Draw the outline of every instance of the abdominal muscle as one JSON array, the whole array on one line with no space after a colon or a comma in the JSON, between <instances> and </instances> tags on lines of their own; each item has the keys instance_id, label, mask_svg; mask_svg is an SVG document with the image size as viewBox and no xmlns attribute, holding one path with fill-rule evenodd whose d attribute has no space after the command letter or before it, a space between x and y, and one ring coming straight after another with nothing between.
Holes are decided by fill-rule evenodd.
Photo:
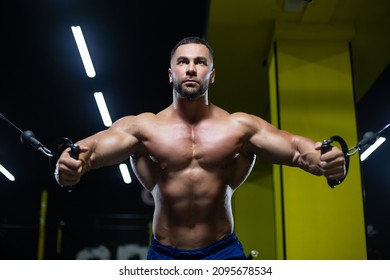
<instances>
[{"instance_id":1,"label":"abdominal muscle","mask_svg":"<svg viewBox=\"0 0 390 280\"><path fill-rule=\"evenodd\" d=\"M233 220L231 208L231 197L233 193L232 188L224 183L220 178L224 177L216 171L212 172L200 168L178 172L170 173L168 178L156 185L152 192L155 203L155 209L153 223L153 230L154 236L158 241L164 245L182 249L194 249L203 247L221 239L230 234L233 230Z\"/></svg>"}]
</instances>

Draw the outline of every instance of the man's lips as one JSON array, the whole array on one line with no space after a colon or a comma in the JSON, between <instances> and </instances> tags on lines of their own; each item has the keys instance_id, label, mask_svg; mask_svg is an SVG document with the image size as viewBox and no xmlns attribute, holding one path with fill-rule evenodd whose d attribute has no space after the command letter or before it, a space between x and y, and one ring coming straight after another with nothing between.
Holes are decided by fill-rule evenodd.
<instances>
[{"instance_id":1,"label":"man's lips","mask_svg":"<svg viewBox=\"0 0 390 280\"><path fill-rule=\"evenodd\" d=\"M193 80L189 79L191 80L186 80L182 83L185 84L197 84L199 83L195 80Z\"/></svg>"},{"instance_id":2,"label":"man's lips","mask_svg":"<svg viewBox=\"0 0 390 280\"><path fill-rule=\"evenodd\" d=\"M198 83L197 80L193 79L188 79L183 82L191 82Z\"/></svg>"}]
</instances>

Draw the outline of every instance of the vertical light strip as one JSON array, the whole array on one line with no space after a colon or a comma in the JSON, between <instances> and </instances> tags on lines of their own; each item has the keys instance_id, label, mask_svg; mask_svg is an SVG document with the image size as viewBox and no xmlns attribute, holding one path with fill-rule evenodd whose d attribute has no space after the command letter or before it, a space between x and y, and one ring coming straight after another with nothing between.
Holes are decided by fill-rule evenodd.
<instances>
[{"instance_id":1,"label":"vertical light strip","mask_svg":"<svg viewBox=\"0 0 390 280\"><path fill-rule=\"evenodd\" d=\"M92 78L96 76L96 73L89 53L83 34L80 26L72 26L71 29L73 33L79 52L87 75L88 77Z\"/></svg>"},{"instance_id":2,"label":"vertical light strip","mask_svg":"<svg viewBox=\"0 0 390 280\"><path fill-rule=\"evenodd\" d=\"M130 184L132 181L129 170L126 164L122 163L119 166L119 167L123 180L126 184Z\"/></svg>"},{"instance_id":3,"label":"vertical light strip","mask_svg":"<svg viewBox=\"0 0 390 280\"><path fill-rule=\"evenodd\" d=\"M104 97L102 92L95 92L94 95L101 117L105 126L108 127L112 125L112 121L106 104Z\"/></svg>"},{"instance_id":4,"label":"vertical light strip","mask_svg":"<svg viewBox=\"0 0 390 280\"><path fill-rule=\"evenodd\" d=\"M15 177L5 168L0 164L0 172L11 181L15 181Z\"/></svg>"},{"instance_id":5,"label":"vertical light strip","mask_svg":"<svg viewBox=\"0 0 390 280\"><path fill-rule=\"evenodd\" d=\"M39 228L38 249L38 254L37 259L39 260L43 260L44 258L45 244L45 239L46 219L47 210L48 198L48 192L47 190L43 190L41 194L41 207L40 211Z\"/></svg>"},{"instance_id":6,"label":"vertical light strip","mask_svg":"<svg viewBox=\"0 0 390 280\"><path fill-rule=\"evenodd\" d=\"M379 137L373 145L372 145L363 152L360 157L360 160L363 161L368 158L369 155L376 150L379 146L385 142L386 138L382 137Z\"/></svg>"}]
</instances>

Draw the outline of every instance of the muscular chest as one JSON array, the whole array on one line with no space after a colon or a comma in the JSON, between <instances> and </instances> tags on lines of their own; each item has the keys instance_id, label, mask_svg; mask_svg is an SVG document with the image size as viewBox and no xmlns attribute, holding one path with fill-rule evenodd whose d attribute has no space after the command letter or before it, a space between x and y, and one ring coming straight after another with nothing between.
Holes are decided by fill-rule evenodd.
<instances>
[{"instance_id":1,"label":"muscular chest","mask_svg":"<svg viewBox=\"0 0 390 280\"><path fill-rule=\"evenodd\" d=\"M236 157L240 153L243 144L242 137L238 132L231 129L226 124L206 123L195 126L191 126L183 124L179 124L166 126L160 126L149 132L149 137L145 140L144 144L152 160L164 167L178 168L187 166L191 164L210 165L208 166L221 165L225 165Z\"/></svg>"}]
</instances>

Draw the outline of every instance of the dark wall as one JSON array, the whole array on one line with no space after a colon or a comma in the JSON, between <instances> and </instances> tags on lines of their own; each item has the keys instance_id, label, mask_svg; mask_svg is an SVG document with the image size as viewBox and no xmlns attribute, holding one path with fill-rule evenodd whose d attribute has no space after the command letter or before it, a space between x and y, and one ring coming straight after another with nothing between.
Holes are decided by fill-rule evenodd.
<instances>
[{"instance_id":1,"label":"dark wall","mask_svg":"<svg viewBox=\"0 0 390 280\"><path fill-rule=\"evenodd\" d=\"M365 161L361 162L362 179L364 190L365 212L365 216L367 231L367 250L369 259L390 259L390 223L389 223L390 209L390 127L380 135L388 139L376 151L369 156ZM359 102L357 108L357 114L359 130L359 140L363 137L364 133L368 131L377 132L390 123L390 66L388 66L374 84Z\"/></svg>"}]
</instances>

